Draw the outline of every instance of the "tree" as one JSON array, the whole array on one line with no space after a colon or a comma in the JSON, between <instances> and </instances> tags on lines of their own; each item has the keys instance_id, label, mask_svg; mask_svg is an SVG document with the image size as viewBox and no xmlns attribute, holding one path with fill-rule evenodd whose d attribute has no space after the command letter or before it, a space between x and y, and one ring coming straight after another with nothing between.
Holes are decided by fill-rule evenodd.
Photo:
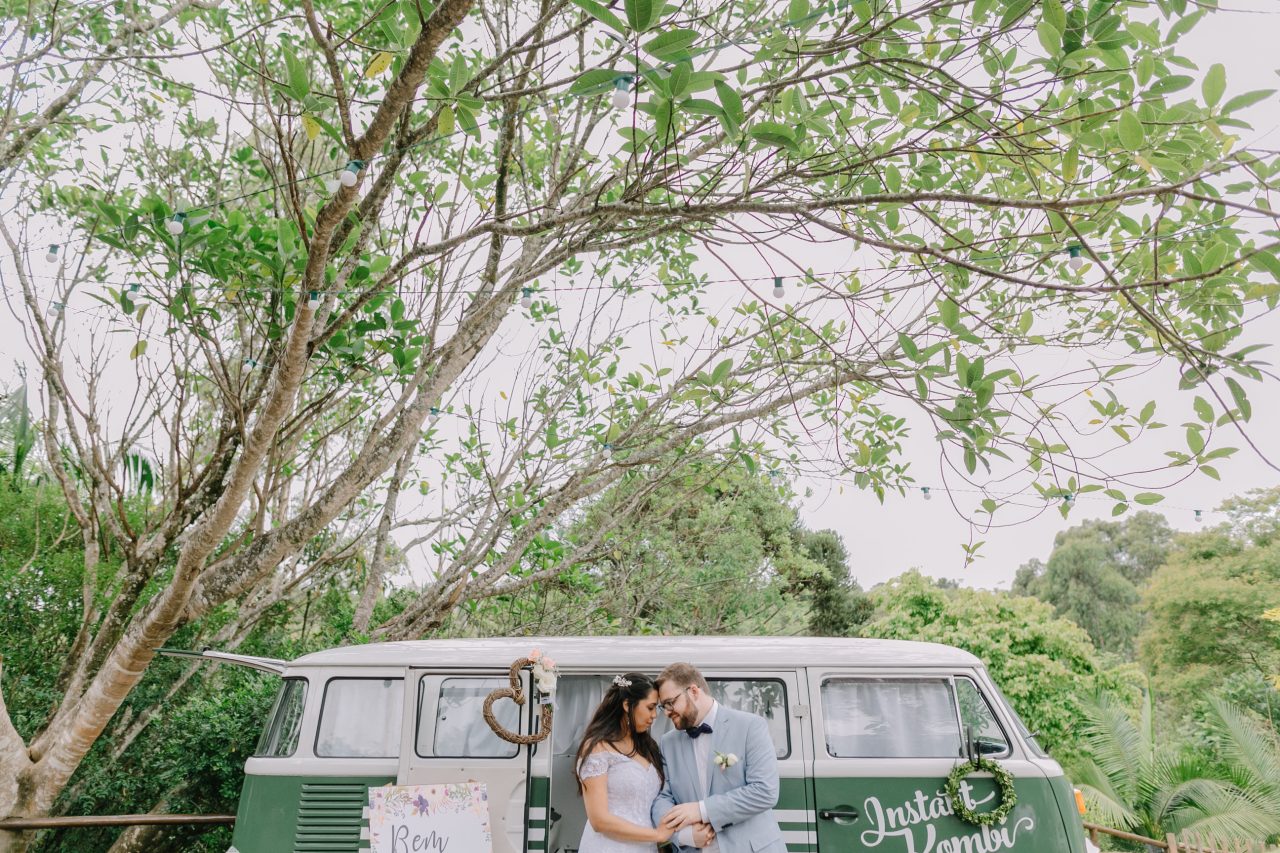
<instances>
[{"instance_id":1,"label":"tree","mask_svg":"<svg viewBox=\"0 0 1280 853\"><path fill-rule=\"evenodd\" d=\"M1093 455L1073 454L1063 436L1102 430L1120 443L1156 435L1155 405L1120 401L1125 369L1172 359L1184 372L1198 415L1169 451L1188 472L1231 452L1215 436L1251 416L1241 379L1261 379L1247 348L1232 349L1254 305L1275 298L1255 280L1280 270L1273 243L1258 243L1240 222L1275 176L1275 155L1234 148L1235 113L1260 95L1226 96L1222 68L1210 68L1192 100L1173 45L1196 19L1181 0L1159 0L1159 20L1114 3L1091 19L1058 3L926 2L903 12L876 4L664 6L629 1L620 14L594 2L356 4L306 0L299 6L177 4L146 20L118 7L95 7L90 54L77 51L81 9L64 4L5 7L4 37L26 43L7 98L5 194L19 209L0 220L6 292L15 295L39 370L42 463L63 492L83 546L85 589L110 588L101 600L88 596L59 683L62 700L32 732L19 733L0 704L0 815L45 814L169 637L231 602L242 602L230 633L357 549L402 487L395 466L413 453L421 502L392 511L391 527L432 548L431 579L367 632L382 639L418 636L443 624L461 603L510 594L576 569L625 518L619 514L572 542L551 537L566 516L631 474L658 482L681 477L669 460L799 464L816 446L859 486L882 496L911 484L899 443L911 416L938 436L951 477L1020 476L1025 490L1052 500L1097 490L1124 508L1151 499ZM1027 347L1110 348L1086 373L1095 409L1075 412L1078 376L1029 376L1016 360ZM724 262L744 298L723 313L708 307L721 282L701 264L744 237L760 252ZM804 260L823 239L856 246L859 270L829 274ZM19 125L63 74L83 83L50 115ZM121 499L135 471L147 470L146 508L132 518ZM774 301L755 291L756 272L776 281ZM117 543L120 566L100 565L102 543ZM609 111L608 90L630 95L629 109ZM124 146L101 145L107 119ZM375 535L374 567L388 543Z\"/></svg>"},{"instance_id":2,"label":"tree","mask_svg":"<svg viewBox=\"0 0 1280 853\"><path fill-rule=\"evenodd\" d=\"M1151 675L1153 689L1161 699L1176 708L1183 708L1219 689L1226 679L1237 673L1250 673L1254 682L1260 683L1280 669L1280 624L1263 618L1267 610L1280 606L1280 540L1267 540L1262 546L1242 542L1221 528L1183 537L1179 548L1152 579L1143 596L1143 607L1149 617L1140 641L1141 660ZM1272 720L1280 710L1274 689L1266 701Z\"/></svg>"},{"instance_id":3,"label":"tree","mask_svg":"<svg viewBox=\"0 0 1280 853\"><path fill-rule=\"evenodd\" d=\"M811 559L823 567L824 571L812 577L806 584L809 590L809 633L818 636L855 636L858 627L870 617L873 611L873 604L850 574L847 551L839 534L831 530L803 531L799 533L801 545Z\"/></svg>"},{"instance_id":4,"label":"tree","mask_svg":"<svg viewBox=\"0 0 1280 853\"><path fill-rule=\"evenodd\" d=\"M1173 533L1163 516L1149 512L1140 512L1120 522L1090 520L1058 533L1047 565L1033 559L1018 570L1011 590L1016 594L1035 596L1053 605L1056 613L1083 627L1099 649L1133 658L1135 639L1141 627L1141 613L1138 607L1139 589L1164 560L1172 545Z\"/></svg>"},{"instance_id":5,"label":"tree","mask_svg":"<svg viewBox=\"0 0 1280 853\"><path fill-rule=\"evenodd\" d=\"M610 517L625 516L629 521L601 542L596 553L583 559L577 569L490 602L464 608L443 630L478 635L575 634L786 634L796 632L806 616L805 592L824 573L823 565L812 557L785 486L768 476L747 473L740 465L685 466L679 479L657 487L645 478L625 478L582 511L560 538L573 541L606 524Z\"/></svg>"},{"instance_id":6,"label":"tree","mask_svg":"<svg viewBox=\"0 0 1280 853\"><path fill-rule=\"evenodd\" d=\"M1109 669L1082 629L1054 615L1050 606L1035 599L1015 597L1005 593L968 589L942 590L917 572L911 572L870 591L877 613L861 630L863 636L945 643L968 651L980 658L1029 729L1038 733L1038 740L1062 763L1073 761L1083 749L1079 725L1085 706L1100 691L1109 690L1125 696L1134 693L1135 672Z\"/></svg>"},{"instance_id":7,"label":"tree","mask_svg":"<svg viewBox=\"0 0 1280 853\"><path fill-rule=\"evenodd\" d=\"M1105 825L1123 828L1154 839L1186 830L1229 840L1269 839L1280 834L1280 745L1273 734L1228 703L1216 700L1214 726L1222 741L1223 772L1219 772L1203 757L1158 734L1149 693L1145 698L1140 719L1135 723L1123 706L1104 694L1097 702L1086 707L1088 758L1080 762L1072 777L1084 793L1091 815Z\"/></svg>"}]
</instances>

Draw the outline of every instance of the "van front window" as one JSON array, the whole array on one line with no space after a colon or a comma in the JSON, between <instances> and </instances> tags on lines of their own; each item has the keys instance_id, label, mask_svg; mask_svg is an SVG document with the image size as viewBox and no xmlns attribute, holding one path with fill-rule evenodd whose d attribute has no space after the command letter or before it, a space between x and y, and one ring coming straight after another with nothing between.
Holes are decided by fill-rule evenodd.
<instances>
[{"instance_id":1,"label":"van front window","mask_svg":"<svg viewBox=\"0 0 1280 853\"><path fill-rule=\"evenodd\" d=\"M307 687L307 680L300 678L292 678L284 680L268 718L267 723L255 750L255 755L266 757L287 757L293 755L298 744Z\"/></svg>"},{"instance_id":2,"label":"van front window","mask_svg":"<svg viewBox=\"0 0 1280 853\"><path fill-rule=\"evenodd\" d=\"M401 735L401 721L403 710L403 678L333 678L326 684L314 754L321 757L367 757L390 758L398 755Z\"/></svg>"},{"instance_id":3,"label":"van front window","mask_svg":"<svg viewBox=\"0 0 1280 853\"><path fill-rule=\"evenodd\" d=\"M950 681L946 679L832 679L822 682L821 696L827 753L834 757L851 758L953 758L961 755L961 740L955 702Z\"/></svg>"}]
</instances>

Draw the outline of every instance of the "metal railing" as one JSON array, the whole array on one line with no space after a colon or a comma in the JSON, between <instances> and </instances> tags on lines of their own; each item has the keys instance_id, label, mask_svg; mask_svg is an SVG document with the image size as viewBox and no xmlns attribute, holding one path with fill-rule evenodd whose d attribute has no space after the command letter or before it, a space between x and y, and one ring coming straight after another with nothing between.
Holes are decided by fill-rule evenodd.
<instances>
[{"instance_id":1,"label":"metal railing","mask_svg":"<svg viewBox=\"0 0 1280 853\"><path fill-rule=\"evenodd\" d=\"M235 823L235 815L135 814L124 815L11 818L0 819L0 831L18 831L48 829L94 827L111 827L141 825L230 825Z\"/></svg>"}]
</instances>

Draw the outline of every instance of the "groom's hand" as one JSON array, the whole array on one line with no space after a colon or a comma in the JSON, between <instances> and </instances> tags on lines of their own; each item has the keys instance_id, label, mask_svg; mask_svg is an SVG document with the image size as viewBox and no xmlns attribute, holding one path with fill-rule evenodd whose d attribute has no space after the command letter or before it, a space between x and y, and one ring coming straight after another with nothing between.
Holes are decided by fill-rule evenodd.
<instances>
[{"instance_id":1,"label":"groom's hand","mask_svg":"<svg viewBox=\"0 0 1280 853\"><path fill-rule=\"evenodd\" d=\"M674 832L697 823L701 822L702 818L699 804L695 802L676 805L670 810L662 820L663 828Z\"/></svg>"},{"instance_id":2,"label":"groom's hand","mask_svg":"<svg viewBox=\"0 0 1280 853\"><path fill-rule=\"evenodd\" d=\"M693 834L694 846L698 848L703 848L708 846L715 840L716 832L709 823L699 823L694 826Z\"/></svg>"}]
</instances>

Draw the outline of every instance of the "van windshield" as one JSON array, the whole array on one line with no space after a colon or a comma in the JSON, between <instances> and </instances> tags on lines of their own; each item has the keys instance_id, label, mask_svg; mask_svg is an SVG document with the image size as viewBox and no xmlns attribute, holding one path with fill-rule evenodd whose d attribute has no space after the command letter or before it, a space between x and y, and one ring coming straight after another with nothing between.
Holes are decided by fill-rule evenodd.
<instances>
[{"instance_id":1,"label":"van windshield","mask_svg":"<svg viewBox=\"0 0 1280 853\"><path fill-rule=\"evenodd\" d=\"M287 757L293 755L298 744L307 687L307 680L300 678L290 678L284 680L268 717L266 725L255 750L255 755L267 757Z\"/></svg>"},{"instance_id":2,"label":"van windshield","mask_svg":"<svg viewBox=\"0 0 1280 853\"><path fill-rule=\"evenodd\" d=\"M1027 745L1031 752L1038 757L1047 759L1052 758L1039 742L1037 734L1030 731L1021 719L1014 707L999 688L994 679L990 679L991 685L1014 725L1016 732Z\"/></svg>"}]
</instances>

